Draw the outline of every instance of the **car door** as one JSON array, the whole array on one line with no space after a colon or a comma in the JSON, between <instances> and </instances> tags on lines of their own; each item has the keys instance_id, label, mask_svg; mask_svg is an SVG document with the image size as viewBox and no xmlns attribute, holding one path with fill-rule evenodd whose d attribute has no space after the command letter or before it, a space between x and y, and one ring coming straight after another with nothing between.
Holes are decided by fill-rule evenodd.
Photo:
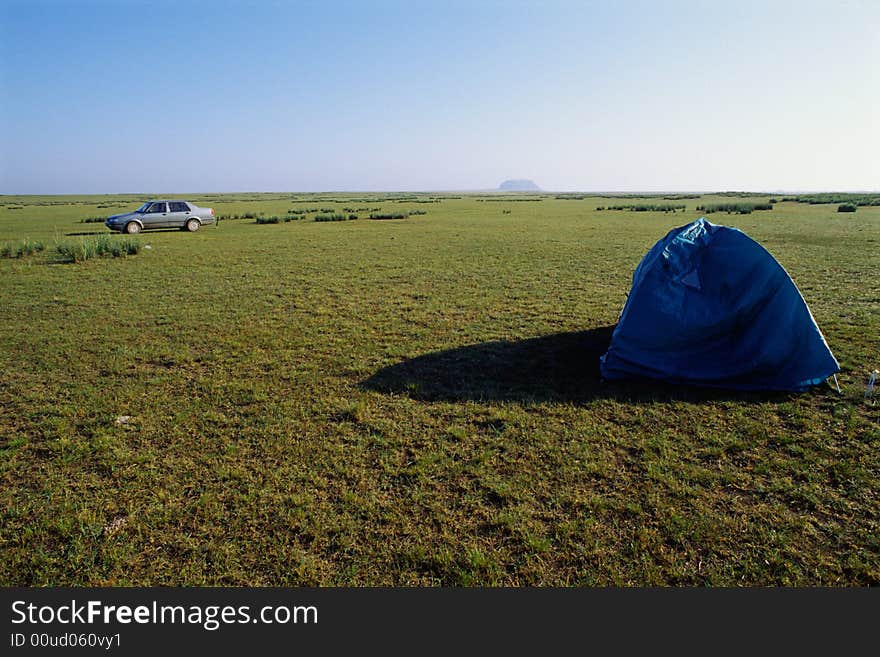
<instances>
[{"instance_id":1,"label":"car door","mask_svg":"<svg viewBox=\"0 0 880 657\"><path fill-rule=\"evenodd\" d=\"M146 211L143 217L144 229L159 228L167 226L168 216L167 207L167 203L163 202L154 202Z\"/></svg>"},{"instance_id":2,"label":"car door","mask_svg":"<svg viewBox=\"0 0 880 657\"><path fill-rule=\"evenodd\" d=\"M169 204L167 220L167 226L172 227L179 228L184 226L191 214L190 209L186 202L176 201L171 201Z\"/></svg>"}]
</instances>

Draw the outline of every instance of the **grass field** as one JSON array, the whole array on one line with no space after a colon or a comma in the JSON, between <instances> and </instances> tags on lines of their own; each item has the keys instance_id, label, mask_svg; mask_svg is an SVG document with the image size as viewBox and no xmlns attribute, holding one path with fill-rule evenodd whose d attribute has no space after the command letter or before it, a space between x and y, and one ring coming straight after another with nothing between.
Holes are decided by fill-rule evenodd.
<instances>
[{"instance_id":1,"label":"grass field","mask_svg":"<svg viewBox=\"0 0 880 657\"><path fill-rule=\"evenodd\" d=\"M85 218L132 210L144 197L0 197L0 244L28 239L44 243L44 251L0 259L0 585L805 585L880 584L880 406L863 401L867 374L880 365L880 206L839 215L837 206L787 202L747 215L714 213L709 220L740 227L770 250L796 281L842 367L840 395L828 385L797 395L708 392L645 382L600 384L596 359L603 352L642 254L671 228L697 219L696 205L730 201L722 196L683 200L685 212L596 211L620 199L516 195L243 194L185 197L222 215L253 213L284 216L292 209L358 214L359 220L316 222L307 212L286 223L258 225L253 218L226 221L193 234L171 231L143 233L138 254L61 265L54 244L108 232ZM427 213L384 222L366 219L371 212L394 214L413 210Z\"/></svg>"}]
</instances>

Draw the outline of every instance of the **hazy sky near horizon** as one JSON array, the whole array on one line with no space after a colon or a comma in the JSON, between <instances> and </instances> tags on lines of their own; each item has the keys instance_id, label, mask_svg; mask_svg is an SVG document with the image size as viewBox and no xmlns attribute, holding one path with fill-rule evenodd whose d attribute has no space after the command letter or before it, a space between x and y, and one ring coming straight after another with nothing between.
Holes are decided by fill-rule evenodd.
<instances>
[{"instance_id":1,"label":"hazy sky near horizon","mask_svg":"<svg viewBox=\"0 0 880 657\"><path fill-rule=\"evenodd\" d=\"M684 190L880 190L880 1L828 2L630 2L401 1L315 2L0 0L0 194L65 193L487 189L509 178L529 178L547 190L621 191Z\"/></svg>"}]
</instances>

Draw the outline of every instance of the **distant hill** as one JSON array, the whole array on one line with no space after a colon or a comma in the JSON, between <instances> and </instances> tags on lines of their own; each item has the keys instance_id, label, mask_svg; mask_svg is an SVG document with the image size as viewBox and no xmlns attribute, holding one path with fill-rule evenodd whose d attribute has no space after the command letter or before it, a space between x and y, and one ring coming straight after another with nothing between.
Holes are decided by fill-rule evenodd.
<instances>
[{"instance_id":1,"label":"distant hill","mask_svg":"<svg viewBox=\"0 0 880 657\"><path fill-rule=\"evenodd\" d=\"M502 182L498 189L502 191L542 191L532 180L522 179L513 179Z\"/></svg>"}]
</instances>

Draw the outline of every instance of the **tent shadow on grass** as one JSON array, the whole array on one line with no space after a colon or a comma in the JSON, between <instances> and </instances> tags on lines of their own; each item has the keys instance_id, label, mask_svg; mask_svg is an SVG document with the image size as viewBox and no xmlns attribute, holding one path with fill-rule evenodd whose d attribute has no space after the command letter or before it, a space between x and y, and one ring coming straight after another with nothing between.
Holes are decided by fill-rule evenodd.
<instances>
[{"instance_id":1,"label":"tent shadow on grass","mask_svg":"<svg viewBox=\"0 0 880 657\"><path fill-rule=\"evenodd\" d=\"M693 402L731 400L750 402L783 401L792 397L786 393L743 392L675 385L657 381L601 382L599 370L599 358L607 349L615 326L605 326L589 330L556 334L516 341L494 341L426 354L382 369L360 384L366 389L385 393L400 394L426 401L508 401L526 403L559 402L579 404L602 398L636 402L683 400Z\"/></svg>"}]
</instances>

